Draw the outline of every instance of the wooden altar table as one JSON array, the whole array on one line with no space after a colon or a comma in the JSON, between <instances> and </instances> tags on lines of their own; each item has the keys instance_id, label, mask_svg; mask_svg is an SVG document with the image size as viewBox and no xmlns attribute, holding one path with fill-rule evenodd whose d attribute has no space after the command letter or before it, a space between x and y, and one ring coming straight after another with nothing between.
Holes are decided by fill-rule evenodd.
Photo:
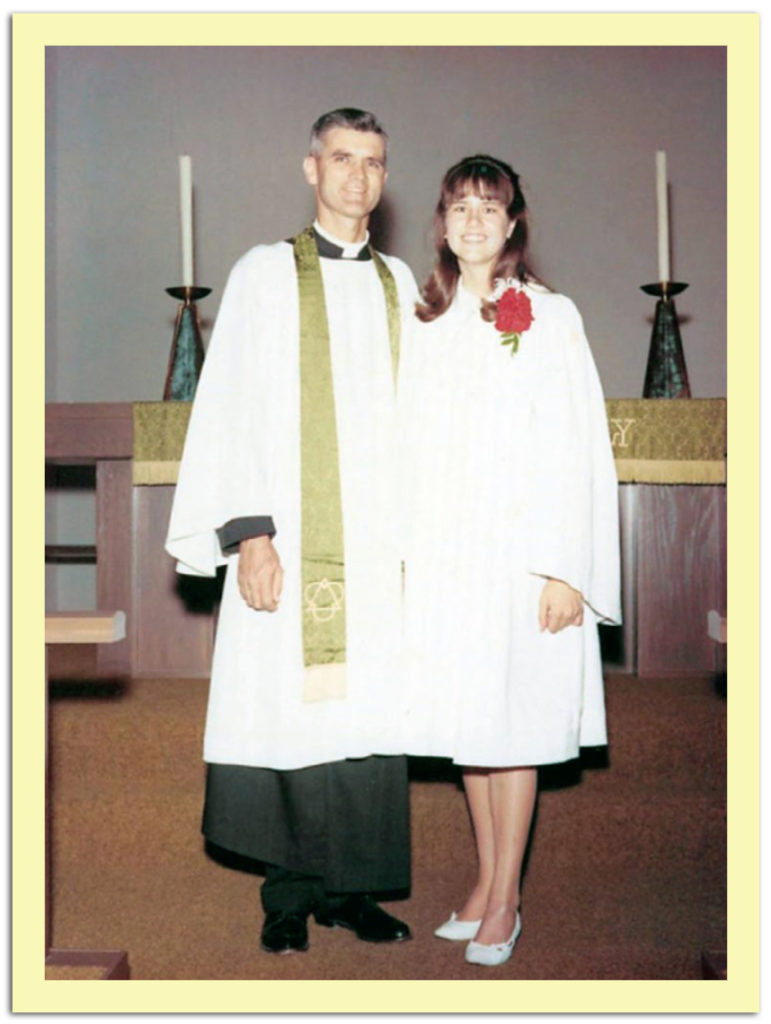
<instances>
[{"instance_id":1,"label":"wooden altar table","mask_svg":"<svg viewBox=\"0 0 771 1024\"><path fill-rule=\"evenodd\" d=\"M703 627L709 609L726 615L726 400L607 399L606 408L620 486L623 609L624 619L609 667L646 677L715 672L717 654ZM182 402L51 404L46 409L46 459L64 463L91 460L97 465L97 602L126 609L128 634L121 658L103 656L98 663L99 675L121 672L140 677L206 677L209 673L220 582L179 576L163 545L190 406Z\"/></svg>"}]
</instances>

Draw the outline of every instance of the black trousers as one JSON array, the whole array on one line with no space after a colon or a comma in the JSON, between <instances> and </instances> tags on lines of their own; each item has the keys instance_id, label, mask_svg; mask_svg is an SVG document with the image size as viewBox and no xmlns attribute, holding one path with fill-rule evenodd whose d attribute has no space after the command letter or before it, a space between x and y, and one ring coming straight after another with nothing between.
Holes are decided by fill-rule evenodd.
<instances>
[{"instance_id":1,"label":"black trousers","mask_svg":"<svg viewBox=\"0 0 771 1024\"><path fill-rule=\"evenodd\" d=\"M333 909L344 901L349 893L335 893L327 890L323 879L319 876L308 875L275 865L265 864L265 879L261 887L261 901L264 912L302 913L307 914L317 910L323 911Z\"/></svg>"},{"instance_id":2,"label":"black trousers","mask_svg":"<svg viewBox=\"0 0 771 1024\"><path fill-rule=\"evenodd\" d=\"M287 771L232 765L210 764L208 768L202 830L209 842L267 865L262 894L264 909L287 910L311 909L324 895L357 892L383 892L408 889L410 876L409 813L406 757L371 756Z\"/></svg>"}]
</instances>

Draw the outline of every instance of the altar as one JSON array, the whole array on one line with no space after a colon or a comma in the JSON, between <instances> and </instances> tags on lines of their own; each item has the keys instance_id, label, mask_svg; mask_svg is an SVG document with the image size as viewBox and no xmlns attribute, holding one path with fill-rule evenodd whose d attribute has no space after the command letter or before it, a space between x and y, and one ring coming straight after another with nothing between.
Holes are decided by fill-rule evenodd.
<instances>
[{"instance_id":1,"label":"altar","mask_svg":"<svg viewBox=\"0 0 771 1024\"><path fill-rule=\"evenodd\" d=\"M711 673L721 668L722 651L707 634L708 613L726 614L726 401L722 399L607 399L606 409L618 476L621 529L623 626L602 629L605 666L646 677ZM126 639L95 652L94 673L101 676L206 678L209 674L221 580L180 576L163 546L190 408L187 402L141 402L133 403L51 403L46 406L46 461L61 464L92 463L96 468L96 605L126 610Z\"/></svg>"}]
</instances>

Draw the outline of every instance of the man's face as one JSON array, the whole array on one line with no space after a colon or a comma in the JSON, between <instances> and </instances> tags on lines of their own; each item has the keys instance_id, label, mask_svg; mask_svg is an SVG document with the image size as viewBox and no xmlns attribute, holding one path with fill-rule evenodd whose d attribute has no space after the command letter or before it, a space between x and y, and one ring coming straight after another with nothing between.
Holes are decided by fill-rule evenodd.
<instances>
[{"instance_id":1,"label":"man's face","mask_svg":"<svg viewBox=\"0 0 771 1024\"><path fill-rule=\"evenodd\" d=\"M375 133L336 127L327 131L322 138L322 147L320 153L305 157L303 165L306 181L315 188L318 219L322 226L334 233L345 222L361 222L363 228L380 199L387 176L385 165L385 147L383 139Z\"/></svg>"}]
</instances>

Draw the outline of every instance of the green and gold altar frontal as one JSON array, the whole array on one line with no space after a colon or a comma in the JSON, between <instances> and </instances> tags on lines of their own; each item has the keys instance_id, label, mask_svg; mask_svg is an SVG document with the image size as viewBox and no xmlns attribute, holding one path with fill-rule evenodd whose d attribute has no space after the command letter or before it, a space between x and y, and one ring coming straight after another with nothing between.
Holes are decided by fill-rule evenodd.
<instances>
[{"instance_id":1,"label":"green and gold altar frontal","mask_svg":"<svg viewBox=\"0 0 771 1024\"><path fill-rule=\"evenodd\" d=\"M606 399L606 409L619 482L658 483L723 484L726 480L726 399L671 399Z\"/></svg>"},{"instance_id":2,"label":"green and gold altar frontal","mask_svg":"<svg viewBox=\"0 0 771 1024\"><path fill-rule=\"evenodd\" d=\"M726 479L726 399L606 399L606 408L619 483L695 484L724 484ZM191 406L187 401L134 402L134 435L133 482L137 485L172 484L176 482Z\"/></svg>"}]
</instances>

